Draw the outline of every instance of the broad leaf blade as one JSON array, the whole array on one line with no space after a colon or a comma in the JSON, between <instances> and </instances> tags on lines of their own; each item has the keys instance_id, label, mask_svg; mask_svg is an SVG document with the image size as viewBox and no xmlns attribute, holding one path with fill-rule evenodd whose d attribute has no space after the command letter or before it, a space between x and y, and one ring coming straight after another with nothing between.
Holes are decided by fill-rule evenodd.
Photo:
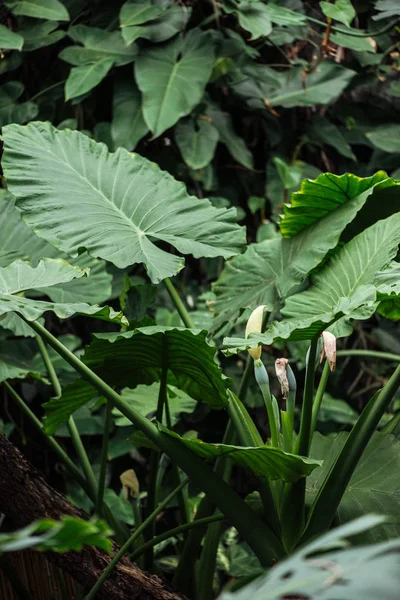
<instances>
[{"instance_id":1,"label":"broad leaf blade","mask_svg":"<svg viewBox=\"0 0 400 600\"><path fill-rule=\"evenodd\" d=\"M222 444L211 444L195 439L190 439L181 437L176 433L160 426L161 430L167 434L179 440L183 447L189 448L198 455L206 459L216 458L222 456L228 457L236 463L257 476L275 480L279 479L288 482L295 482L304 477L308 476L311 472L323 463L319 461L284 452L278 448L268 446L254 447L245 447Z\"/></svg>"},{"instance_id":2,"label":"broad leaf blade","mask_svg":"<svg viewBox=\"0 0 400 600\"><path fill-rule=\"evenodd\" d=\"M24 128L13 125L3 129L4 145L3 166L9 189L17 197L16 204L28 224L36 233L70 256L77 256L84 246L92 256L110 261L120 268L143 262L153 283L178 272L183 266L183 259L161 250L154 243L154 239L168 243L182 252L196 256L218 256L229 257L241 250L244 240L244 230L235 223L236 209L215 209L207 199L200 200L188 196L183 185L152 163L138 155L133 156L122 148L114 154L109 153L104 145L96 143L87 136L76 131L59 131L48 124L32 123Z\"/></svg>"},{"instance_id":3,"label":"broad leaf blade","mask_svg":"<svg viewBox=\"0 0 400 600\"><path fill-rule=\"evenodd\" d=\"M82 46L75 45L66 47L59 55L61 59L75 66L82 66L95 63L105 59L112 60L112 65L121 66L131 63L137 55L137 47L133 45L127 48L119 31L108 31L94 27L90 27L81 24L69 28L68 35L76 42L82 44Z\"/></svg>"},{"instance_id":4,"label":"broad leaf blade","mask_svg":"<svg viewBox=\"0 0 400 600\"><path fill-rule=\"evenodd\" d=\"M175 139L184 160L187 165L193 169L200 169L205 167L210 163L214 156L219 137L218 129L211 123L206 120L200 119L195 122L191 119L187 119L179 122L175 129Z\"/></svg>"},{"instance_id":5,"label":"broad leaf blade","mask_svg":"<svg viewBox=\"0 0 400 600\"><path fill-rule=\"evenodd\" d=\"M22 50L24 42L24 38L20 35L12 31L2 24L0 24L0 49L10 49Z\"/></svg>"},{"instance_id":6,"label":"broad leaf blade","mask_svg":"<svg viewBox=\"0 0 400 600\"><path fill-rule=\"evenodd\" d=\"M214 57L213 41L209 35L194 29L183 38L178 38L163 46L150 49L140 55L135 66L135 75L138 86L143 96L143 113L145 122L156 137L173 125L182 117L190 113L193 108L199 103L203 95L206 84L211 74Z\"/></svg>"},{"instance_id":7,"label":"broad leaf blade","mask_svg":"<svg viewBox=\"0 0 400 600\"><path fill-rule=\"evenodd\" d=\"M49 20L54 21L69 21L69 14L63 3L58 0L18 0L16 1L12 1L7 3L8 8L17 16L21 15L29 17Z\"/></svg>"},{"instance_id":8,"label":"broad leaf blade","mask_svg":"<svg viewBox=\"0 0 400 600\"><path fill-rule=\"evenodd\" d=\"M113 106L113 117L111 129L112 136L115 148L121 147L127 150L134 150L138 142L147 134L149 130L143 118L142 101L141 94L134 81L117 81L114 87Z\"/></svg>"},{"instance_id":9,"label":"broad leaf blade","mask_svg":"<svg viewBox=\"0 0 400 600\"><path fill-rule=\"evenodd\" d=\"M112 59L104 59L92 64L72 68L65 85L65 97L66 101L80 96L88 92L98 85L106 76L112 67L113 63Z\"/></svg>"}]
</instances>

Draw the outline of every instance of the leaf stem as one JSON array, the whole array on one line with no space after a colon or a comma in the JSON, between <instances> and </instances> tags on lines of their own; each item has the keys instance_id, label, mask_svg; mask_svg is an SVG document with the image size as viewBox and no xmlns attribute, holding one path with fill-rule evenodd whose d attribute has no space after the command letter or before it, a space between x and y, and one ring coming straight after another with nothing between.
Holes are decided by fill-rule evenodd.
<instances>
[{"instance_id":1,"label":"leaf stem","mask_svg":"<svg viewBox=\"0 0 400 600\"><path fill-rule=\"evenodd\" d=\"M330 369L328 361L326 359L323 370L318 387L316 392L314 401L312 409L312 415L311 426L310 439L312 440L316 427L318 416L323 398L328 380L330 373Z\"/></svg>"},{"instance_id":2,"label":"leaf stem","mask_svg":"<svg viewBox=\"0 0 400 600\"><path fill-rule=\"evenodd\" d=\"M112 405L110 401L107 401L106 406L106 412L104 421L104 425L102 445L99 478L96 500L95 511L97 515L101 516L104 498L105 485L108 456L109 435L112 422Z\"/></svg>"},{"instance_id":3,"label":"leaf stem","mask_svg":"<svg viewBox=\"0 0 400 600\"><path fill-rule=\"evenodd\" d=\"M302 456L308 456L310 444L311 424L313 405L314 385L316 354L318 342L318 338L316 336L311 342L307 368L306 373L305 385L301 415L299 435L295 447L295 452Z\"/></svg>"},{"instance_id":4,"label":"leaf stem","mask_svg":"<svg viewBox=\"0 0 400 600\"><path fill-rule=\"evenodd\" d=\"M92 600L96 595L99 590L123 556L127 553L134 542L139 538L143 531L147 529L148 526L153 524L157 516L168 504L179 491L189 482L189 478L185 478L159 505L158 507L154 509L142 523L137 527L135 531L123 545L107 566L88 594L86 595L84 600ZM144 549L145 545L140 548L141 553Z\"/></svg>"},{"instance_id":5,"label":"leaf stem","mask_svg":"<svg viewBox=\"0 0 400 600\"><path fill-rule=\"evenodd\" d=\"M274 560L282 555L283 549L279 540L274 534L270 528L244 501L232 488L219 478L209 466L199 457L187 448L183 449L179 441L164 433L160 432L156 426L138 412L97 375L84 363L38 322L32 322L21 316L24 320L34 331L40 335L95 388L127 417L133 424L174 461L178 464L209 497L212 502L219 507L226 517L237 529L253 550L258 557L261 563L267 566Z\"/></svg>"},{"instance_id":6,"label":"leaf stem","mask_svg":"<svg viewBox=\"0 0 400 600\"><path fill-rule=\"evenodd\" d=\"M375 358L385 360L400 362L400 355L398 354L369 350L364 350L360 349L360 350L355 349L353 350L338 350L336 354L337 357L344 356L359 356L365 358Z\"/></svg>"},{"instance_id":7,"label":"leaf stem","mask_svg":"<svg viewBox=\"0 0 400 600\"><path fill-rule=\"evenodd\" d=\"M164 278L163 282L185 326L185 327L189 328L194 329L195 327L190 315L182 301L173 284L170 278Z\"/></svg>"}]
</instances>

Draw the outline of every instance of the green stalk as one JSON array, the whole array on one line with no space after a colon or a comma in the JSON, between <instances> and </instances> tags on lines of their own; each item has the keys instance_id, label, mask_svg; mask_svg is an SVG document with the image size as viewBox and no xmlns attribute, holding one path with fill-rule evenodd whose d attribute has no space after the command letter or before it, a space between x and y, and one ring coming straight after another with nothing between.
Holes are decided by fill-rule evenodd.
<instances>
[{"instance_id":1,"label":"green stalk","mask_svg":"<svg viewBox=\"0 0 400 600\"><path fill-rule=\"evenodd\" d=\"M120 549L107 566L88 594L85 596L85 600L92 600L96 595L99 590L123 556L127 553L134 542L139 538L143 531L145 531L148 526L153 524L157 516L168 504L178 491L184 487L189 482L189 478L186 478L183 482L168 495L152 512L134 532Z\"/></svg>"},{"instance_id":2,"label":"green stalk","mask_svg":"<svg viewBox=\"0 0 400 600\"><path fill-rule=\"evenodd\" d=\"M108 456L109 433L112 421L112 407L111 402L107 401L106 406L106 411L104 423L104 427L102 445L100 469L96 500L95 511L97 515L101 516L104 498L105 485Z\"/></svg>"},{"instance_id":3,"label":"green stalk","mask_svg":"<svg viewBox=\"0 0 400 600\"><path fill-rule=\"evenodd\" d=\"M167 434L160 432L156 426L134 409L118 394L86 365L38 322L31 322L22 317L29 326L46 340L48 344L52 347L92 385L108 400L124 414L133 424L174 461L178 464L183 471L207 494L212 502L219 507L225 516L240 533L254 551L263 565L267 566L282 555L283 550L281 545L266 523L262 521L233 489L218 477L210 467L199 457L187 448L183 449L181 443Z\"/></svg>"},{"instance_id":4,"label":"green stalk","mask_svg":"<svg viewBox=\"0 0 400 600\"><path fill-rule=\"evenodd\" d=\"M400 385L400 365L399 365L381 392L377 392L370 400L359 417L339 454L326 477L311 508L306 529L301 539L301 544L312 537L329 529L350 479L354 472L366 446L377 427L385 411Z\"/></svg>"},{"instance_id":5,"label":"green stalk","mask_svg":"<svg viewBox=\"0 0 400 600\"><path fill-rule=\"evenodd\" d=\"M377 358L377 359L393 361L400 362L400 355L391 353L377 351L367 350L359 350L338 350L336 354L337 357L344 356L359 356L365 358Z\"/></svg>"},{"instance_id":6,"label":"green stalk","mask_svg":"<svg viewBox=\"0 0 400 600\"><path fill-rule=\"evenodd\" d=\"M154 547L156 545L167 539L194 529L203 527L211 523L224 519L224 515L221 513L216 513L216 514L181 525L167 531L147 542L140 548L128 556L133 562L150 546Z\"/></svg>"},{"instance_id":7,"label":"green stalk","mask_svg":"<svg viewBox=\"0 0 400 600\"><path fill-rule=\"evenodd\" d=\"M289 554L297 542L301 534L304 527L305 517L305 500L306 478L302 478L297 482L293 484L285 484L284 488L280 521L282 529L282 539L286 550ZM311 426L313 403L315 370L316 362L316 354L318 342L318 338L314 338L311 342L307 366L299 435L296 442L294 450L295 453L304 456L308 456L311 437Z\"/></svg>"},{"instance_id":8,"label":"green stalk","mask_svg":"<svg viewBox=\"0 0 400 600\"><path fill-rule=\"evenodd\" d=\"M190 315L182 301L173 284L170 278L164 278L163 282L177 310L185 326L185 327L193 329L194 328L194 324L190 316Z\"/></svg>"},{"instance_id":9,"label":"green stalk","mask_svg":"<svg viewBox=\"0 0 400 600\"><path fill-rule=\"evenodd\" d=\"M85 476L92 493L95 498L97 497L97 483L89 460L74 420L71 414L68 420L67 424L73 445L76 453L79 459ZM44 363L54 390L55 396L60 397L62 393L62 389L57 375L49 355L44 341L40 335L36 335L36 340Z\"/></svg>"},{"instance_id":10,"label":"green stalk","mask_svg":"<svg viewBox=\"0 0 400 600\"><path fill-rule=\"evenodd\" d=\"M328 361L326 359L320 381L317 389L312 409L312 415L311 426L310 439L312 440L316 427L318 416L323 398L328 380L330 373L330 369Z\"/></svg>"},{"instance_id":11,"label":"green stalk","mask_svg":"<svg viewBox=\"0 0 400 600\"><path fill-rule=\"evenodd\" d=\"M254 371L256 380L260 388L266 408L268 416L271 438L271 445L274 447L279 447L278 430L278 424L276 421L276 417L272 401L269 384L268 374L261 360L254 361Z\"/></svg>"}]
</instances>

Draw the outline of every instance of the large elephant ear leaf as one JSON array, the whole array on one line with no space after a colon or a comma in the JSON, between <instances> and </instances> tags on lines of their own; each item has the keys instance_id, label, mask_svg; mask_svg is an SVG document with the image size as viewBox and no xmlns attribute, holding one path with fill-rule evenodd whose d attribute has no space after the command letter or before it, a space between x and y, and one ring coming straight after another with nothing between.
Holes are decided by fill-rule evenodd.
<instances>
[{"instance_id":1,"label":"large elephant ear leaf","mask_svg":"<svg viewBox=\"0 0 400 600\"><path fill-rule=\"evenodd\" d=\"M97 334L92 343L88 346L82 359L86 365L110 385L133 389L142 384L149 385L160 380L163 369L168 368L168 383L183 391L196 401L206 402L215 408L224 408L228 402L227 391L230 380L223 376L221 369L215 361L215 348L208 343L205 331L172 327L150 326L128 331L108 334ZM65 422L72 413L96 398L97 392L91 385L80 379L65 388L61 397L52 400L45 405L46 413L45 426L47 433L53 433L61 423Z\"/></svg>"},{"instance_id":2,"label":"large elephant ear leaf","mask_svg":"<svg viewBox=\"0 0 400 600\"><path fill-rule=\"evenodd\" d=\"M245 231L236 224L236 209L217 209L206 199L201 200L188 195L183 184L146 159L121 148L115 153L109 153L105 145L94 141L80 132L68 130L60 131L48 123L33 122L24 127L12 125L3 128L4 151L2 164L9 189L16 197L17 208L22 212L25 222L41 237L70 256L75 257L85 248L91 256L106 259L120 268L143 262L153 283L178 273L184 264L183 258L169 253L156 246L155 241L169 243L184 254L192 254L195 258L223 256L227 258L239 252L245 243Z\"/></svg>"},{"instance_id":3,"label":"large elephant ear leaf","mask_svg":"<svg viewBox=\"0 0 400 600\"><path fill-rule=\"evenodd\" d=\"M35 267L18 259L6 267L0 269L0 317L12 313L20 314L29 321L37 320L47 311L52 311L60 318L67 318L76 314L82 314L116 322L127 321L118 313L107 307L93 306L83 303L54 303L25 297L21 294L28 290L40 290L45 294L47 288L51 288L56 285L66 283L72 280L87 275L88 271L71 265L61 259L49 259L45 258Z\"/></svg>"},{"instance_id":4,"label":"large elephant ear leaf","mask_svg":"<svg viewBox=\"0 0 400 600\"><path fill-rule=\"evenodd\" d=\"M379 221L355 237L338 251L315 278L313 285L307 290L289 297L281 311L284 320L272 324L265 334L251 336L250 340L229 339L225 341L227 348L237 350L256 346L260 343L269 344L278 339L311 339L343 317L347 319L367 319L373 314L377 306L377 293L375 283L376 273L385 268L396 255L400 239L400 212L386 219ZM345 326L341 330L341 335L351 333L351 328Z\"/></svg>"}]
</instances>

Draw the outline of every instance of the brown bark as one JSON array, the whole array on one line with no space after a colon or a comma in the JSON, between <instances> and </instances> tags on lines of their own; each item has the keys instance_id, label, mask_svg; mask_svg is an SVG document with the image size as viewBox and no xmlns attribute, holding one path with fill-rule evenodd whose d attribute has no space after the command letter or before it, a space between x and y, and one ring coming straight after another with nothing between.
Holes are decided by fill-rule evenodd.
<instances>
[{"instance_id":1,"label":"brown bark","mask_svg":"<svg viewBox=\"0 0 400 600\"><path fill-rule=\"evenodd\" d=\"M87 515L75 507L61 494L49 486L38 471L30 464L17 448L0 434L0 513L4 513L9 517L16 528L25 526L37 519L46 518L58 519L65 514L88 519ZM182 600L185 598L174 590L170 584L159 577L142 571L125 557L119 563L109 578L103 585L96 597L100 600ZM47 559L68 573L87 589L91 588L118 549L115 543L111 556L95 547L84 548L82 552L55 553L51 552L46 553Z\"/></svg>"}]
</instances>

